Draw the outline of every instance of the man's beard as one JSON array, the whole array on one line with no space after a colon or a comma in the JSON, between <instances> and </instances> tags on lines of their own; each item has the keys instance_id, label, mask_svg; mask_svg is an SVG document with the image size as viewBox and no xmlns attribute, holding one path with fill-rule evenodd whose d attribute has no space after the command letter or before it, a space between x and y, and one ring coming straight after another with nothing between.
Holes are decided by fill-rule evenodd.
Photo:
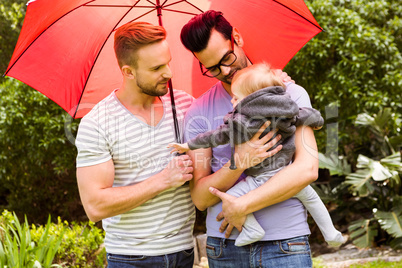
<instances>
[{"instance_id":1,"label":"man's beard","mask_svg":"<svg viewBox=\"0 0 402 268\"><path fill-rule=\"evenodd\" d=\"M156 84L152 84L144 82L141 80L137 80L137 86L143 91L141 92L150 96L162 96L166 94L168 90L167 86L163 88L158 89L158 85L162 84L160 83L164 83L168 82L166 80L164 81L159 82Z\"/></svg>"}]
</instances>

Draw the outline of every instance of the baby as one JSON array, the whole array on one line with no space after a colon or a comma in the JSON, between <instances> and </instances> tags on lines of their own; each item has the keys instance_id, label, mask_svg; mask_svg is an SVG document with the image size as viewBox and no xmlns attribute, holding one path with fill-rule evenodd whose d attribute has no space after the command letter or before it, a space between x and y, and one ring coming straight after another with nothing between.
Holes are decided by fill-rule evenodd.
<instances>
[{"instance_id":1,"label":"baby","mask_svg":"<svg viewBox=\"0 0 402 268\"><path fill-rule=\"evenodd\" d=\"M278 129L277 134L281 134L281 139L282 149L273 156L266 159L261 163L246 170L247 177L228 190L228 194L238 197L260 186L284 167L291 163L295 151L294 134L297 126L306 125L318 130L323 126L324 120L316 109L306 107L300 108L296 104L285 91L285 86L279 78L275 76L268 64L256 64L239 71L234 77L232 83L232 91L233 95L232 102L234 109L224 117L224 123L215 130L201 134L184 144L169 144L168 148L173 148L172 152L183 153L194 149L214 147L224 144L230 143L232 149L231 164L230 169L236 169L234 158L234 145L243 143L251 139L254 135L267 120L272 122L264 134L273 129ZM299 199L310 213L322 232L325 239L330 246L338 246L346 241L340 232L336 230L325 206L317 194L311 186L307 186L293 197ZM243 246L258 241L266 234L255 218L253 214L249 214L238 237L235 242L235 246Z\"/></svg>"}]
</instances>

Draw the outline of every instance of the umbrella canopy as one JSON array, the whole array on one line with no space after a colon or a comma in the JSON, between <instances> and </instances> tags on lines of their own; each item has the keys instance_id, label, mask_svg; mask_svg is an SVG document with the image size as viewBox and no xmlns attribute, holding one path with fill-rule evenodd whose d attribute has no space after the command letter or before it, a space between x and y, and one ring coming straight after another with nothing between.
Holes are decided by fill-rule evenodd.
<instances>
[{"instance_id":1,"label":"umbrella canopy","mask_svg":"<svg viewBox=\"0 0 402 268\"><path fill-rule=\"evenodd\" d=\"M304 44L322 30L302 0L191 0L185 1L171 0L34 0L29 2L23 26L13 55L5 75L16 78L41 92L59 105L76 119L84 116L94 105L121 85L122 78L113 49L114 30L128 22L136 20L149 22L155 25L162 24L167 31L167 40L170 45L173 60L170 65L173 75L173 86L198 97L217 80L201 76L198 62L183 46L180 41L181 27L195 15L210 9L221 11L233 26L237 27L245 40L244 51L253 63L261 61L269 62L273 67L282 69Z\"/></svg>"}]
</instances>

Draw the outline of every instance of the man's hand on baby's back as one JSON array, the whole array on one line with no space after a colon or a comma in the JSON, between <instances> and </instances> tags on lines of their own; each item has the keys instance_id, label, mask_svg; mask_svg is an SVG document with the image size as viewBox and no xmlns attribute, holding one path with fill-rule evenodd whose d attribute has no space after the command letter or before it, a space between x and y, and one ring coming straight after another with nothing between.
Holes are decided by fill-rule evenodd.
<instances>
[{"instance_id":1,"label":"man's hand on baby's back","mask_svg":"<svg viewBox=\"0 0 402 268\"><path fill-rule=\"evenodd\" d=\"M264 136L260 138L261 134L269 127L271 122L267 121L257 132L250 140L240 145L236 145L235 150L235 161L238 169L244 170L251 167L259 164L265 160L265 159L274 155L282 149L282 145L279 145L273 148L281 139L281 135L275 135L277 131L273 129Z\"/></svg>"}]
</instances>

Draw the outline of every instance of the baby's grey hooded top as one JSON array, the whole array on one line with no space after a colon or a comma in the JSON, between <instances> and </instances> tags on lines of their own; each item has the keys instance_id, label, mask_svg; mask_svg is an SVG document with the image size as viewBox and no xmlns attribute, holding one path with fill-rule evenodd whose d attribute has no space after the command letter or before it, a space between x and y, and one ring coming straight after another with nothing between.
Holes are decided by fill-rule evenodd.
<instances>
[{"instance_id":1,"label":"baby's grey hooded top","mask_svg":"<svg viewBox=\"0 0 402 268\"><path fill-rule=\"evenodd\" d=\"M319 111L307 107L299 108L297 104L292 100L283 87L275 86L261 89L247 96L229 113L224 117L224 124L220 125L217 129L200 134L188 142L189 148L193 150L201 148L207 148L230 143L232 151L231 162L231 169L235 169L234 156L234 144L241 144L251 139L266 121L271 121L270 127L261 135L264 135L273 129L278 129L277 133L282 136L278 145L282 144L282 149L273 156L266 159L261 163L246 170L246 175L256 176L265 172L277 169L285 166L289 164L294 154L295 150L294 134L297 126L305 125L318 128L323 126L324 121Z\"/></svg>"}]
</instances>

